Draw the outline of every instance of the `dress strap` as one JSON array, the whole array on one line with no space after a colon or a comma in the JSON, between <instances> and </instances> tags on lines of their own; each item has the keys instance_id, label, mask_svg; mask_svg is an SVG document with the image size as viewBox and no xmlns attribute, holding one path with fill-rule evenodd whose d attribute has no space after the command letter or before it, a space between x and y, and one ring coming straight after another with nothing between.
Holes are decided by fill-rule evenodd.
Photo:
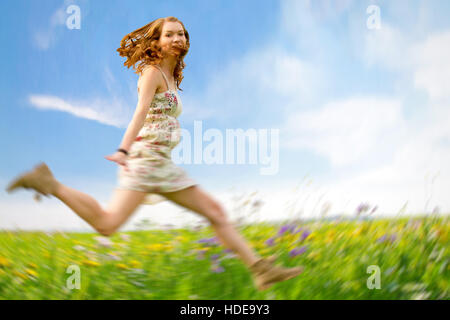
<instances>
[{"instance_id":1,"label":"dress strap","mask_svg":"<svg viewBox=\"0 0 450 320\"><path fill-rule=\"evenodd\" d=\"M168 80L166 76L160 67L161 66L155 65L161 72L165 80L168 90L171 90L169 84Z\"/></svg>"}]
</instances>

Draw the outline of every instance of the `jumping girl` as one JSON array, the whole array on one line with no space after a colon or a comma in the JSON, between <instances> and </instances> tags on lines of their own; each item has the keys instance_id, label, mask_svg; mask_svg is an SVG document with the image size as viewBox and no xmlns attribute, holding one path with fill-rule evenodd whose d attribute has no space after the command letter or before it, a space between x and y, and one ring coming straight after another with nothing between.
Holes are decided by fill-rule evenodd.
<instances>
[{"instance_id":1,"label":"jumping girl","mask_svg":"<svg viewBox=\"0 0 450 320\"><path fill-rule=\"evenodd\" d=\"M179 167L171 161L171 151L180 141L180 126L177 118L183 109L177 90L183 78L182 73L185 64L183 60L190 46L189 35L181 21L174 17L158 19L126 35L117 50L122 57L126 57L124 64L128 69L132 66L140 76L138 83L138 103L132 119L128 126L117 152L105 158L118 164L118 184L109 203L105 209L92 197L57 181L48 167L44 162L39 163L34 169L19 176L8 185L7 191L10 192L18 188L35 189L37 195L54 196L64 203L102 235L111 236L136 210L142 204L153 204L165 200L169 200L207 218L215 231L220 242L239 256L252 273L254 284L258 290L265 290L275 283L295 277L303 271L303 267L286 268L275 265L276 256L261 258L248 246L229 220L221 204L206 192Z\"/></svg>"}]
</instances>

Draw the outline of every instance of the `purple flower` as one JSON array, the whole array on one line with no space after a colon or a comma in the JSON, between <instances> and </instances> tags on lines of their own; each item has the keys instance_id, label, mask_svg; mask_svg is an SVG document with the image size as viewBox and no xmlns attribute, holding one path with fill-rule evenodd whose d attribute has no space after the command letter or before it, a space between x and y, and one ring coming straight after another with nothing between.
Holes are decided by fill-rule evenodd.
<instances>
[{"instance_id":1,"label":"purple flower","mask_svg":"<svg viewBox=\"0 0 450 320\"><path fill-rule=\"evenodd\" d=\"M300 241L302 241L306 239L311 233L309 230L305 230L302 234L300 238Z\"/></svg>"},{"instance_id":2,"label":"purple flower","mask_svg":"<svg viewBox=\"0 0 450 320\"><path fill-rule=\"evenodd\" d=\"M269 238L266 242L265 241L266 245L271 246L273 246L275 242L275 239L273 238Z\"/></svg>"},{"instance_id":3,"label":"purple flower","mask_svg":"<svg viewBox=\"0 0 450 320\"><path fill-rule=\"evenodd\" d=\"M277 235L281 235L289 230L290 226L289 225L285 225L281 227Z\"/></svg>"},{"instance_id":4,"label":"purple flower","mask_svg":"<svg viewBox=\"0 0 450 320\"><path fill-rule=\"evenodd\" d=\"M300 232L304 229L301 227L296 231L295 230L295 234Z\"/></svg>"},{"instance_id":5,"label":"purple flower","mask_svg":"<svg viewBox=\"0 0 450 320\"><path fill-rule=\"evenodd\" d=\"M376 240L378 241L376 242L384 242L389 241L391 243L395 242L396 238L397 240L397 236L395 233L389 236L388 234L384 235Z\"/></svg>"},{"instance_id":6,"label":"purple flower","mask_svg":"<svg viewBox=\"0 0 450 320\"><path fill-rule=\"evenodd\" d=\"M226 248L222 250L224 251L222 252L230 253L234 252L230 249Z\"/></svg>"},{"instance_id":7,"label":"purple flower","mask_svg":"<svg viewBox=\"0 0 450 320\"><path fill-rule=\"evenodd\" d=\"M390 238L390 242L393 243L397 238L396 234L392 234Z\"/></svg>"},{"instance_id":8,"label":"purple flower","mask_svg":"<svg viewBox=\"0 0 450 320\"><path fill-rule=\"evenodd\" d=\"M217 239L217 237L214 237L210 238L204 238L197 241L197 243L204 243L208 245L214 245L218 244Z\"/></svg>"},{"instance_id":9,"label":"purple flower","mask_svg":"<svg viewBox=\"0 0 450 320\"><path fill-rule=\"evenodd\" d=\"M197 260L201 260L204 259L204 251L198 251L197 254Z\"/></svg>"},{"instance_id":10,"label":"purple flower","mask_svg":"<svg viewBox=\"0 0 450 320\"><path fill-rule=\"evenodd\" d=\"M376 204L375 208L374 206L370 213L371 214L373 214L376 210L378 207Z\"/></svg>"},{"instance_id":11,"label":"purple flower","mask_svg":"<svg viewBox=\"0 0 450 320\"><path fill-rule=\"evenodd\" d=\"M293 257L299 255L303 253L307 250L307 246L301 246L303 247L296 248L290 251L289 253L290 257Z\"/></svg>"},{"instance_id":12,"label":"purple flower","mask_svg":"<svg viewBox=\"0 0 450 320\"><path fill-rule=\"evenodd\" d=\"M224 268L222 266L218 265L213 265L211 269L211 271L216 273L220 273L224 271Z\"/></svg>"},{"instance_id":13,"label":"purple flower","mask_svg":"<svg viewBox=\"0 0 450 320\"><path fill-rule=\"evenodd\" d=\"M214 254L210 257L212 261L213 260L218 260L220 256L218 255L220 254Z\"/></svg>"},{"instance_id":14,"label":"purple flower","mask_svg":"<svg viewBox=\"0 0 450 320\"><path fill-rule=\"evenodd\" d=\"M369 205L365 203L361 203L357 208L356 211L356 215L358 216L362 213L367 211L369 209Z\"/></svg>"}]
</instances>

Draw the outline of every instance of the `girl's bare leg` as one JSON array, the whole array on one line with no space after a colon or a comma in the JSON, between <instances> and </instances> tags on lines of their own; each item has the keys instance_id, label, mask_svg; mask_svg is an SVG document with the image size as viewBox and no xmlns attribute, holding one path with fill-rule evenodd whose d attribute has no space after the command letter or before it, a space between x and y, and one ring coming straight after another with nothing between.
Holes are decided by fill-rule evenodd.
<instances>
[{"instance_id":1,"label":"girl's bare leg","mask_svg":"<svg viewBox=\"0 0 450 320\"><path fill-rule=\"evenodd\" d=\"M79 216L88 223L96 230L103 235L108 236L112 235L131 215L138 207L143 200L147 193L139 191L115 189L111 199L106 209L103 209L95 199L87 194L77 190L58 182L58 186L53 194L70 208Z\"/></svg>"},{"instance_id":2,"label":"girl's bare leg","mask_svg":"<svg viewBox=\"0 0 450 320\"><path fill-rule=\"evenodd\" d=\"M250 266L256 262L260 257L252 250L241 235L236 230L232 224L228 220L225 212L220 204L198 186L193 186L182 190L168 193L162 193L165 197L179 205L202 215L208 219L215 230L219 239L223 245L237 253L246 265Z\"/></svg>"}]
</instances>

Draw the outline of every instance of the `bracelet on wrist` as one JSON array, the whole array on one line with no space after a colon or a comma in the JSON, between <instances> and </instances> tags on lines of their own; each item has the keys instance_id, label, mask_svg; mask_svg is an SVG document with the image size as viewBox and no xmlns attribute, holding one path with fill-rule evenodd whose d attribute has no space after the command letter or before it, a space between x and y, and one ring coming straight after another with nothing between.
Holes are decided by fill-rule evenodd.
<instances>
[{"instance_id":1,"label":"bracelet on wrist","mask_svg":"<svg viewBox=\"0 0 450 320\"><path fill-rule=\"evenodd\" d=\"M120 148L118 149L117 150L117 151L122 152L126 155L128 155L128 151L124 149Z\"/></svg>"}]
</instances>

